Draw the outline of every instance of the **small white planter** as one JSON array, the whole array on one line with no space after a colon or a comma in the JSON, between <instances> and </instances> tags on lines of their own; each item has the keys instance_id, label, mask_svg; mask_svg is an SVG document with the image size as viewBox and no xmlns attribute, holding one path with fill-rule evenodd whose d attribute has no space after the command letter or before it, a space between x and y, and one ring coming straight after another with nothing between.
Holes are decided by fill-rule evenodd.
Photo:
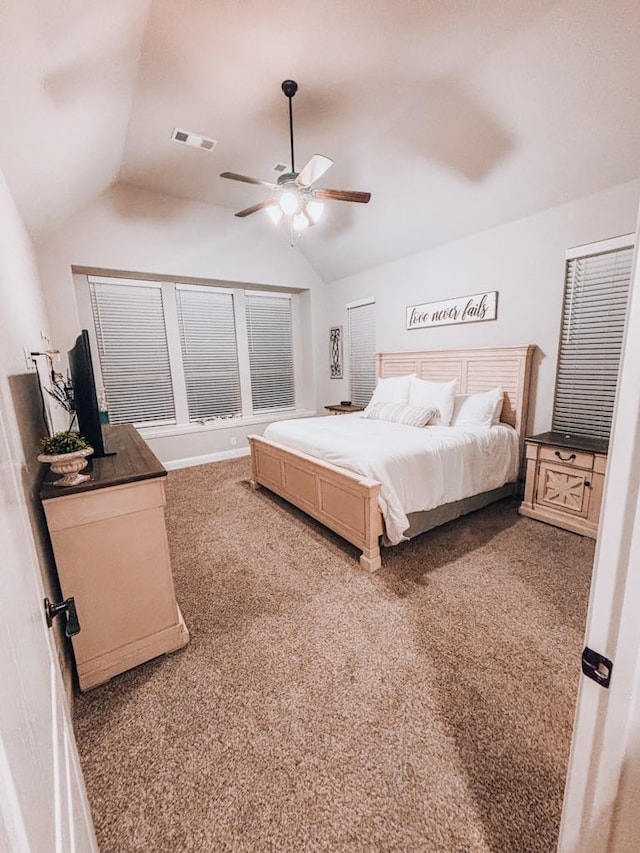
<instances>
[{"instance_id":1,"label":"small white planter","mask_svg":"<svg viewBox=\"0 0 640 853\"><path fill-rule=\"evenodd\" d=\"M62 454L41 454L36 458L43 463L49 463L53 473L65 475L62 478L54 482L53 485L67 487L77 485L89 479L89 475L79 473L88 465L87 457L94 452L92 447L87 447L80 450Z\"/></svg>"}]
</instances>

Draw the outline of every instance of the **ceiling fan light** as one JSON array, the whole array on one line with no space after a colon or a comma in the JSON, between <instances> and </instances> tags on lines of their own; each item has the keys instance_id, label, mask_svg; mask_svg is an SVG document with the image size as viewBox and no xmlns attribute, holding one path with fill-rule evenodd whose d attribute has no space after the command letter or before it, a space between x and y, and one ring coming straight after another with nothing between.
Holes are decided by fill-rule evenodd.
<instances>
[{"instance_id":1,"label":"ceiling fan light","mask_svg":"<svg viewBox=\"0 0 640 853\"><path fill-rule=\"evenodd\" d=\"M304 213L300 212L301 213L296 213L293 217L293 226L294 230L299 231L306 229L309 225L309 221L307 217Z\"/></svg>"},{"instance_id":2,"label":"ceiling fan light","mask_svg":"<svg viewBox=\"0 0 640 853\"><path fill-rule=\"evenodd\" d=\"M276 227L282 219L283 215L283 211L279 205L273 205L266 208L266 212Z\"/></svg>"},{"instance_id":3,"label":"ceiling fan light","mask_svg":"<svg viewBox=\"0 0 640 853\"><path fill-rule=\"evenodd\" d=\"M313 200L307 203L306 209L307 213L311 220L313 224L317 223L321 217L324 209L324 204L320 201Z\"/></svg>"},{"instance_id":4,"label":"ceiling fan light","mask_svg":"<svg viewBox=\"0 0 640 853\"><path fill-rule=\"evenodd\" d=\"M283 213L290 215L297 213L299 209L299 200L296 194L290 191L283 192L279 199L279 205Z\"/></svg>"}]
</instances>

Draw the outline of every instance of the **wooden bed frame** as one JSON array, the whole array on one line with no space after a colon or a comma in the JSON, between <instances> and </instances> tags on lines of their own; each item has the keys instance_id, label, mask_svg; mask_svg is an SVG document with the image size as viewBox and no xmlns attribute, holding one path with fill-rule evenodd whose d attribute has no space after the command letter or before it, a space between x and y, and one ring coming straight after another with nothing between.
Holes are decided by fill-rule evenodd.
<instances>
[{"instance_id":1,"label":"wooden bed frame","mask_svg":"<svg viewBox=\"0 0 640 853\"><path fill-rule=\"evenodd\" d=\"M264 486L316 519L361 550L360 564L368 571L376 571L381 565L380 538L385 528L378 505L381 483L253 434L248 437L251 449L252 469L251 487ZM518 433L522 450L526 428L532 358L535 346L527 346L409 352L381 353L376 356L377 375L383 378L415 373L420 378L441 382L457 379L457 394L484 392L501 385L504 391L504 402L501 421L514 427Z\"/></svg>"}]
</instances>

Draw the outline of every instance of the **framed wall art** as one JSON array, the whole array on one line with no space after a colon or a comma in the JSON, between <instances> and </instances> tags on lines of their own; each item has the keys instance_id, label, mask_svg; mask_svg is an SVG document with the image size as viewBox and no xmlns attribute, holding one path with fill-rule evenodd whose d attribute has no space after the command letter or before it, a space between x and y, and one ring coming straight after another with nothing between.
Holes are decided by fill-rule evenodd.
<instances>
[{"instance_id":1,"label":"framed wall art","mask_svg":"<svg viewBox=\"0 0 640 853\"><path fill-rule=\"evenodd\" d=\"M342 331L342 326L335 326L330 328L329 333L330 369L330 379L343 379L343 354Z\"/></svg>"},{"instance_id":2,"label":"framed wall art","mask_svg":"<svg viewBox=\"0 0 640 853\"><path fill-rule=\"evenodd\" d=\"M445 325L493 320L497 319L497 292L493 291L406 307L407 330Z\"/></svg>"}]
</instances>

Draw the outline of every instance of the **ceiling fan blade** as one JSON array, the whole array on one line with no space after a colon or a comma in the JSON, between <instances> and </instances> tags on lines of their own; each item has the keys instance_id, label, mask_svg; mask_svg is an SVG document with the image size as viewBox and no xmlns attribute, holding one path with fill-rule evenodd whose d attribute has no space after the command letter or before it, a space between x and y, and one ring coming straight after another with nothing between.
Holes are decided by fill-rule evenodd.
<instances>
[{"instance_id":1,"label":"ceiling fan blade","mask_svg":"<svg viewBox=\"0 0 640 853\"><path fill-rule=\"evenodd\" d=\"M266 186L272 189L276 189L277 185L273 183L231 172L224 172L219 175L221 177L251 184Z\"/></svg>"},{"instance_id":2,"label":"ceiling fan blade","mask_svg":"<svg viewBox=\"0 0 640 853\"><path fill-rule=\"evenodd\" d=\"M341 190L321 188L313 191L314 198L321 199L327 199L345 201L349 202L368 203L371 197L371 193L349 190Z\"/></svg>"},{"instance_id":3,"label":"ceiling fan blade","mask_svg":"<svg viewBox=\"0 0 640 853\"><path fill-rule=\"evenodd\" d=\"M319 179L333 164L332 160L324 155L314 154L296 178L296 183L301 186L308 187Z\"/></svg>"},{"instance_id":4,"label":"ceiling fan blade","mask_svg":"<svg viewBox=\"0 0 640 853\"><path fill-rule=\"evenodd\" d=\"M271 198L253 205L240 211L235 214L236 217L245 217L254 213L258 211L272 206L278 204L278 198Z\"/></svg>"}]
</instances>

